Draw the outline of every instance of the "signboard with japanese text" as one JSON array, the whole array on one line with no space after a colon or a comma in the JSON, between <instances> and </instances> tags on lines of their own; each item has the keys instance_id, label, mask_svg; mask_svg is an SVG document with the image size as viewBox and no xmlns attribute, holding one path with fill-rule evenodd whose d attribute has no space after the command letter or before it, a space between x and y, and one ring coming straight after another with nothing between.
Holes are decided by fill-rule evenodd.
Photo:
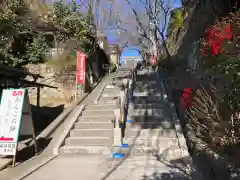
<instances>
[{"instance_id":1,"label":"signboard with japanese text","mask_svg":"<svg viewBox=\"0 0 240 180\"><path fill-rule=\"evenodd\" d=\"M85 84L85 80L86 66L86 55L83 53L78 51L77 54L77 84L83 85Z\"/></svg>"},{"instance_id":2,"label":"signboard with japanese text","mask_svg":"<svg viewBox=\"0 0 240 180\"><path fill-rule=\"evenodd\" d=\"M32 119L28 122L23 124L22 120L24 115L25 116L31 112L28 98L27 93L25 89L6 89L8 90L3 90L1 99L0 114L0 155L14 155L16 154L18 141L19 133L28 134L32 134L32 124ZM24 127L23 130L21 127Z\"/></svg>"}]
</instances>

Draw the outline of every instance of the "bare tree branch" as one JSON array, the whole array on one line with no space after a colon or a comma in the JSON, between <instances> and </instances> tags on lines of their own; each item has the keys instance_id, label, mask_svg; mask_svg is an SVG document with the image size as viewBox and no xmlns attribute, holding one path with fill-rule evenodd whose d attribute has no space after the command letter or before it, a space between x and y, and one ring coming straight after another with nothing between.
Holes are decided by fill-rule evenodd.
<instances>
[{"instance_id":1,"label":"bare tree branch","mask_svg":"<svg viewBox=\"0 0 240 180\"><path fill-rule=\"evenodd\" d=\"M168 23L169 16L172 9L171 4L166 0L142 0L136 1L136 4L133 4L134 1L128 0L123 1L123 4L125 1L124 12L130 11L129 15L119 15L117 26L112 27L122 31L120 33L119 39L122 41L127 38L128 44L137 46L141 51L151 53L157 58L161 53L160 47L165 49L165 55L170 58L170 54L167 48L165 40L165 35Z\"/></svg>"}]
</instances>

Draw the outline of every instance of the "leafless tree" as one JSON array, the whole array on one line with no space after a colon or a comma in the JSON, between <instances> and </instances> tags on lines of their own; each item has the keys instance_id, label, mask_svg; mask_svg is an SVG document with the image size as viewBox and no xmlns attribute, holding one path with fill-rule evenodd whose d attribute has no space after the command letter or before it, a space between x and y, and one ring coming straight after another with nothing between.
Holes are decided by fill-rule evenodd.
<instances>
[{"instance_id":1,"label":"leafless tree","mask_svg":"<svg viewBox=\"0 0 240 180\"><path fill-rule=\"evenodd\" d=\"M116 17L115 9L114 11L115 4L115 0L80 0L81 5L88 15L89 19L89 25L91 25L93 30L95 34L99 33L103 33L106 32L111 25L111 24L116 22L112 20Z\"/></svg>"},{"instance_id":2,"label":"leafless tree","mask_svg":"<svg viewBox=\"0 0 240 180\"><path fill-rule=\"evenodd\" d=\"M170 59L170 54L167 47L165 39L165 34L167 27L170 14L173 8L173 0L123 0L122 3L124 13L119 13L118 18L118 22L114 28L116 29L120 29L119 41L126 46L134 46L138 47L142 54L149 53L157 57L162 53Z\"/></svg>"}]
</instances>

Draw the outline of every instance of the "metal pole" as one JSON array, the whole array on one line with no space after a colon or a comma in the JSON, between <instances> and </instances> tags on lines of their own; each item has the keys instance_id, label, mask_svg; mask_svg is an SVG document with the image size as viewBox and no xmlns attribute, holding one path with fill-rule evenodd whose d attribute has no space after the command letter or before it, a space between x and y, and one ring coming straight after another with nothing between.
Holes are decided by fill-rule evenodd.
<instances>
[{"instance_id":1,"label":"metal pole","mask_svg":"<svg viewBox=\"0 0 240 180\"><path fill-rule=\"evenodd\" d=\"M149 11L148 9L149 13L148 11L149 15L148 13L149 17L149 35L151 36L151 29L150 28L151 28L150 24L151 22L151 18L150 11L151 7L150 2L152 0L148 0L149 6ZM151 47L150 49L151 43L149 40L149 53L150 55L150 51ZM151 41L151 38L150 39Z\"/></svg>"}]
</instances>

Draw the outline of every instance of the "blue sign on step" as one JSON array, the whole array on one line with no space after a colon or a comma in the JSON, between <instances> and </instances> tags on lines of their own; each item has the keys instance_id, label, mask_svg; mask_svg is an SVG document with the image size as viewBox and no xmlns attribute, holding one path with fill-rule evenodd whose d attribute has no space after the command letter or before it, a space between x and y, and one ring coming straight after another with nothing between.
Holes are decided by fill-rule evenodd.
<instances>
[{"instance_id":1,"label":"blue sign on step","mask_svg":"<svg viewBox=\"0 0 240 180\"><path fill-rule=\"evenodd\" d=\"M128 119L126 122L128 123L132 123L133 121Z\"/></svg>"},{"instance_id":2,"label":"blue sign on step","mask_svg":"<svg viewBox=\"0 0 240 180\"><path fill-rule=\"evenodd\" d=\"M122 159L125 158L125 154L121 153L113 153L111 157L114 158Z\"/></svg>"},{"instance_id":3,"label":"blue sign on step","mask_svg":"<svg viewBox=\"0 0 240 180\"><path fill-rule=\"evenodd\" d=\"M120 147L124 148L128 148L129 147L128 144L121 144Z\"/></svg>"}]
</instances>

